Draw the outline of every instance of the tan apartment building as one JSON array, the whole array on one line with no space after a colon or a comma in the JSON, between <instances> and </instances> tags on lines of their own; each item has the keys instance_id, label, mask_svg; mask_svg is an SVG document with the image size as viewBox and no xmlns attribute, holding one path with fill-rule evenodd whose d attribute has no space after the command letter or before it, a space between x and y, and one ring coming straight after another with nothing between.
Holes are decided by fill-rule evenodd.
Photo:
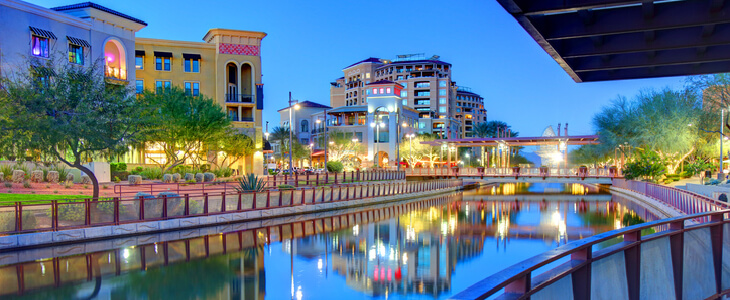
<instances>
[{"instance_id":1,"label":"tan apartment building","mask_svg":"<svg viewBox=\"0 0 730 300\"><path fill-rule=\"evenodd\" d=\"M261 174L263 171L262 134L263 86L261 79L261 41L267 35L263 32L223 29L210 29L203 38L203 42L176 41L159 39L137 38L135 48L135 65L136 73L135 86L138 93L148 89L153 91L174 86L182 88L191 95L204 95L213 99L225 109L235 128L253 138L257 150L254 155L231 167L242 172ZM149 146L140 154L142 163L164 159L164 153L153 146Z\"/></svg>"},{"instance_id":2,"label":"tan apartment building","mask_svg":"<svg viewBox=\"0 0 730 300\"><path fill-rule=\"evenodd\" d=\"M353 64L343 69L344 76L331 83L330 92L330 102L332 107L366 105L369 91L365 86L371 82L386 80L399 83L403 88L399 95L403 105L418 111L419 120L415 128L418 133L433 133L443 137L458 138L470 136L474 125L480 122L486 121L486 112L483 107L483 99L474 93L474 101L482 101L480 106L483 111L480 115L470 114L473 119L469 120L470 125L466 126L466 115L462 113L463 109L457 106L458 87L451 77L451 64L440 60L438 56L434 56L427 58L421 54L415 55L398 55L395 60L380 59L371 57Z\"/></svg>"}]
</instances>

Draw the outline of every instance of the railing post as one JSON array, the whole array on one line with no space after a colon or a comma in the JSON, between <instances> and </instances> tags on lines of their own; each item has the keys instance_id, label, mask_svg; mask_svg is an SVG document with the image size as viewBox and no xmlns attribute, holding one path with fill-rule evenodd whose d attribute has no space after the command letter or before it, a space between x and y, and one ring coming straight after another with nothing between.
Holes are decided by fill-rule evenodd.
<instances>
[{"instance_id":1,"label":"railing post","mask_svg":"<svg viewBox=\"0 0 730 300\"><path fill-rule=\"evenodd\" d=\"M209 200L208 195L207 193L204 193L204 204L203 211L204 215L207 215L208 213L208 204Z\"/></svg>"},{"instance_id":2,"label":"railing post","mask_svg":"<svg viewBox=\"0 0 730 300\"><path fill-rule=\"evenodd\" d=\"M162 195L163 204L162 207L162 218L166 218L167 216L167 195Z\"/></svg>"},{"instance_id":3,"label":"railing post","mask_svg":"<svg viewBox=\"0 0 730 300\"><path fill-rule=\"evenodd\" d=\"M267 190L266 203L266 208L269 208L270 206L270 190Z\"/></svg>"},{"instance_id":4,"label":"railing post","mask_svg":"<svg viewBox=\"0 0 730 300\"><path fill-rule=\"evenodd\" d=\"M295 187L299 187L298 173L294 173L294 179L295 183L294 185Z\"/></svg>"},{"instance_id":5,"label":"railing post","mask_svg":"<svg viewBox=\"0 0 730 300\"><path fill-rule=\"evenodd\" d=\"M227 211L226 210L226 194L227 193L223 192L221 194L222 199L221 200L221 207L220 211L223 212Z\"/></svg>"},{"instance_id":6,"label":"railing post","mask_svg":"<svg viewBox=\"0 0 730 300\"><path fill-rule=\"evenodd\" d=\"M189 206L189 194L185 194L184 199L184 215L186 216L190 215Z\"/></svg>"},{"instance_id":7,"label":"railing post","mask_svg":"<svg viewBox=\"0 0 730 300\"><path fill-rule=\"evenodd\" d=\"M145 212L144 207L144 196L140 196L138 197L139 201L139 220L144 220L144 216Z\"/></svg>"},{"instance_id":8,"label":"railing post","mask_svg":"<svg viewBox=\"0 0 730 300\"><path fill-rule=\"evenodd\" d=\"M119 211L120 205L120 199L119 197L115 197L111 199L113 199L114 211L114 217L113 215L115 225L118 225L120 221L120 215ZM56 203L56 219L53 221L56 222L56 227L58 226L57 221L58 223L57 216L57 201Z\"/></svg>"},{"instance_id":9,"label":"railing post","mask_svg":"<svg viewBox=\"0 0 730 300\"><path fill-rule=\"evenodd\" d=\"M57 200L53 200L52 203L52 228L54 231L58 230L58 202ZM115 219L115 222L119 220Z\"/></svg>"},{"instance_id":10,"label":"railing post","mask_svg":"<svg viewBox=\"0 0 730 300\"><path fill-rule=\"evenodd\" d=\"M571 254L571 260L577 263L588 261L589 263L572 272L573 298L576 299L590 299L591 291L591 266L590 261L592 258L592 251L591 247L586 247Z\"/></svg>"},{"instance_id":11,"label":"railing post","mask_svg":"<svg viewBox=\"0 0 730 300\"><path fill-rule=\"evenodd\" d=\"M254 191L253 194L252 208L254 211L257 207L257 195L258 193ZM239 206L241 202L241 193L239 193ZM240 207L239 210L240 212Z\"/></svg>"},{"instance_id":12,"label":"railing post","mask_svg":"<svg viewBox=\"0 0 730 300\"><path fill-rule=\"evenodd\" d=\"M91 225L90 212L90 198L89 200L88 198L84 200L85 214L85 225L87 226Z\"/></svg>"}]
</instances>

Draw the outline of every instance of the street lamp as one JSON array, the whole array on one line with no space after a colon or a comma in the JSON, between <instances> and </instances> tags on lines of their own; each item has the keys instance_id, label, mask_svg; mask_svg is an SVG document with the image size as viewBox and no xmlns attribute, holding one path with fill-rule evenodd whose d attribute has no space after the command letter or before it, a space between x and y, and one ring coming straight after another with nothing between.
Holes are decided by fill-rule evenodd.
<instances>
[{"instance_id":1,"label":"street lamp","mask_svg":"<svg viewBox=\"0 0 730 300\"><path fill-rule=\"evenodd\" d=\"M292 141L293 123L293 117L292 113L293 109L298 110L300 107L297 100L292 100L291 97L291 92L289 92L289 147L289 174L293 173L293 146ZM293 107L292 104L296 104Z\"/></svg>"},{"instance_id":2,"label":"street lamp","mask_svg":"<svg viewBox=\"0 0 730 300\"><path fill-rule=\"evenodd\" d=\"M327 109L324 109L323 113L324 115L324 127L323 125L324 133L324 143L323 141L324 147L324 167L326 171L327 160L329 158L327 157L328 147L328 125L326 121L327 121ZM316 123L319 124L323 121L318 118L317 117Z\"/></svg>"},{"instance_id":3,"label":"street lamp","mask_svg":"<svg viewBox=\"0 0 730 300\"><path fill-rule=\"evenodd\" d=\"M470 154L469 153L465 153L465 157L466 157L469 163L470 166L471 164Z\"/></svg>"}]
</instances>

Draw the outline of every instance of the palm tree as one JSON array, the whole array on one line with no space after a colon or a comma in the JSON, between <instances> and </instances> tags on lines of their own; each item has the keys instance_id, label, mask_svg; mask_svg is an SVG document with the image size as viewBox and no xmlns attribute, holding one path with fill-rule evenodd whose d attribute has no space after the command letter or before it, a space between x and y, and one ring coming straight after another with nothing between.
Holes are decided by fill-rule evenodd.
<instances>
[{"instance_id":1,"label":"palm tree","mask_svg":"<svg viewBox=\"0 0 730 300\"><path fill-rule=\"evenodd\" d=\"M276 126L278 127L273 128L270 136L270 140L275 142L279 144L280 155L283 155L283 153L288 151L288 142L290 134L288 127Z\"/></svg>"}]
</instances>

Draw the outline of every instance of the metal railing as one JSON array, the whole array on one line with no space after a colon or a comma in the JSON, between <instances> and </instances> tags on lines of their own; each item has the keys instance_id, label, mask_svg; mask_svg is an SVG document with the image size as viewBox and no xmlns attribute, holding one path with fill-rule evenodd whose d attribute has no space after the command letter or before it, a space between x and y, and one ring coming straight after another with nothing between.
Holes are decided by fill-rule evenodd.
<instances>
[{"instance_id":1,"label":"metal railing","mask_svg":"<svg viewBox=\"0 0 730 300\"><path fill-rule=\"evenodd\" d=\"M539 168L470 168L406 168L406 176L487 176L510 177L602 177L615 177L614 173L609 169L597 168L591 168L583 170L576 168L571 168L567 169L561 168L549 168L545 169Z\"/></svg>"},{"instance_id":2,"label":"metal railing","mask_svg":"<svg viewBox=\"0 0 730 300\"><path fill-rule=\"evenodd\" d=\"M259 176L264 179L266 188L275 188L284 184L296 187L315 185L343 184L367 181L376 181L405 180L405 172L401 171L387 170L376 170L374 171L356 171L336 173L308 174L279 175ZM114 186L114 193L121 198L132 196L140 192L144 193L155 194L163 192L173 192L179 194L187 193L192 194L218 193L223 192L227 193L232 192L236 192L240 184L236 181L232 182L200 182L190 183L186 182L164 183L157 183L126 185L120 184Z\"/></svg>"},{"instance_id":3,"label":"metal railing","mask_svg":"<svg viewBox=\"0 0 730 300\"><path fill-rule=\"evenodd\" d=\"M482 299L499 294L503 299L528 299L532 296L548 298L567 298L570 293L573 299L589 299L597 293L613 293L609 298L639 299L645 296L670 299L717 299L730 292L722 283L724 226L730 222L722 216L729 210L722 210L655 221L608 232L570 243L520 262L476 283L456 295L451 299ZM592 247L614 239L615 245L594 251ZM694 219L710 220L697 225L685 227L685 221ZM651 229L658 230L655 234L642 235L642 231ZM545 272L541 268L551 268ZM704 257L708 259L691 259Z\"/></svg>"},{"instance_id":4,"label":"metal railing","mask_svg":"<svg viewBox=\"0 0 730 300\"><path fill-rule=\"evenodd\" d=\"M463 181L457 179L414 182L371 183L352 185L335 185L319 187L306 187L290 189L271 189L260 192L241 192L233 190L210 192L199 194L186 193L180 194L169 191L163 192L156 195L141 193L129 198L118 197L102 199L25 201L0 203L0 235L31 232L52 231L96 226L115 225L189 217L202 216L312 204L359 200L387 196L437 190L461 186Z\"/></svg>"},{"instance_id":5,"label":"metal railing","mask_svg":"<svg viewBox=\"0 0 730 300\"><path fill-rule=\"evenodd\" d=\"M226 102L231 103L253 103L254 97L254 95L250 94L226 94L225 96Z\"/></svg>"},{"instance_id":6,"label":"metal railing","mask_svg":"<svg viewBox=\"0 0 730 300\"><path fill-rule=\"evenodd\" d=\"M684 214L691 214L711 212L730 209L730 205L728 203L712 199L703 195L680 189L668 186L660 185L647 182L619 179L612 179L612 186L636 192L650 197L675 208ZM707 218L695 221L708 222Z\"/></svg>"},{"instance_id":7,"label":"metal railing","mask_svg":"<svg viewBox=\"0 0 730 300\"><path fill-rule=\"evenodd\" d=\"M126 272L176 264L223 254L235 255L243 255L243 251L272 243L294 238L301 238L351 228L356 225L363 225L382 221L397 215L419 210L434 205L443 205L453 200L453 196L443 196L406 203L398 203L391 206L367 209L324 217L315 217L290 223L239 230L183 239L166 240L146 243L123 249L115 247L103 248L71 257L60 255L47 260L46 256L30 254L18 259L16 264L0 266L0 278L9 279L0 291L0 297L19 296L35 290L97 280L102 276L118 276ZM43 277L50 279L32 284L26 284L29 279ZM132 257L137 263L122 265L126 257ZM42 259L43 270L37 266ZM47 277L46 272L53 275ZM15 284L8 284L11 280ZM110 259L98 259L101 257Z\"/></svg>"}]
</instances>

